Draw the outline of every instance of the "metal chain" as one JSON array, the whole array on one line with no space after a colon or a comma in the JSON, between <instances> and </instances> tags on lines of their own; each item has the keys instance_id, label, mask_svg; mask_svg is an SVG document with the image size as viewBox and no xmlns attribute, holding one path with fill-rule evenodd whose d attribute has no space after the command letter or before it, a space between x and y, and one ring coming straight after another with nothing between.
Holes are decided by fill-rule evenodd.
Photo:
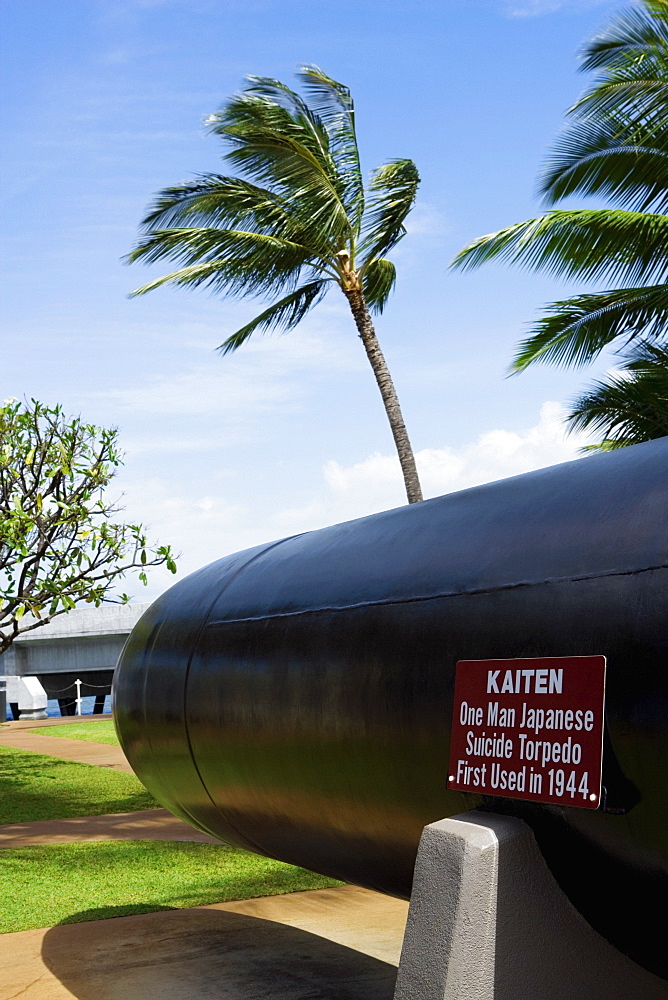
<instances>
[{"instance_id":1,"label":"metal chain","mask_svg":"<svg viewBox=\"0 0 668 1000\"><path fill-rule=\"evenodd\" d=\"M111 687L111 683L104 685L93 685L88 682L81 681L81 686L101 690L103 689L108 691ZM76 683L74 682L64 688L60 689L51 689L50 697L64 692L76 687Z\"/></svg>"}]
</instances>

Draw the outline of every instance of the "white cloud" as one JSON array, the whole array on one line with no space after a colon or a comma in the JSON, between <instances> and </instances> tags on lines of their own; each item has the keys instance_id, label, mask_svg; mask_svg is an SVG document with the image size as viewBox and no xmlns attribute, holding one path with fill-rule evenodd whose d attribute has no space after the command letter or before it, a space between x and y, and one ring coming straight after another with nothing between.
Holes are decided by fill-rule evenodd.
<instances>
[{"instance_id":1,"label":"white cloud","mask_svg":"<svg viewBox=\"0 0 668 1000\"><path fill-rule=\"evenodd\" d=\"M537 424L523 431L511 431L500 428L483 433L475 441L458 448L447 447L421 450L415 454L425 497L432 497L486 483L577 458L581 447L589 442L589 438L581 434L567 435L563 421L566 412L557 402L547 402L542 406ZM303 507L284 510L276 518L277 525L282 524L286 530L301 531L391 508L406 503L399 464L396 456L374 453L361 462L346 467L331 458L322 469L328 493L318 502L312 502Z\"/></svg>"},{"instance_id":2,"label":"white cloud","mask_svg":"<svg viewBox=\"0 0 668 1000\"><path fill-rule=\"evenodd\" d=\"M190 363L181 373L158 373L142 383L90 394L95 398L113 405L114 411L156 417L206 418L208 424L225 419L226 433L241 424L253 425L266 414L299 410L303 402L313 390L314 376L321 374L330 376L332 372L360 371L365 369L366 362L356 343L351 323L342 324L343 310L335 303L331 308L321 307L321 317L312 319L304 327L285 336L269 336L247 344L239 353L220 358L211 349L212 339L205 341L200 332L197 340L190 340L194 352L207 360ZM124 440L127 451L139 446L143 451L145 445ZM177 436L176 443L188 447L188 434ZM193 445L199 448L208 446L201 439ZM146 443L151 448L157 439L152 436Z\"/></svg>"},{"instance_id":3,"label":"white cloud","mask_svg":"<svg viewBox=\"0 0 668 1000\"><path fill-rule=\"evenodd\" d=\"M553 13L562 9L576 9L589 8L601 5L608 0L523 0L523 2L505 5L505 14L510 17L535 17Z\"/></svg>"},{"instance_id":4,"label":"white cloud","mask_svg":"<svg viewBox=\"0 0 668 1000\"><path fill-rule=\"evenodd\" d=\"M186 7L191 14L198 13L207 13L220 8L228 11L247 10L265 10L272 0L221 0L176 0L97 0L97 5L102 15L106 18L121 18L159 10L165 7Z\"/></svg>"},{"instance_id":5,"label":"white cloud","mask_svg":"<svg viewBox=\"0 0 668 1000\"><path fill-rule=\"evenodd\" d=\"M251 408L274 409L277 405L290 403L292 387L286 383L282 385L272 379L262 378L251 365L246 373L238 370L231 373L221 369L216 372L211 365L196 365L181 374L171 376L157 375L141 386L112 390L101 395L112 400L123 408L154 415L215 416L238 411L240 406Z\"/></svg>"},{"instance_id":6,"label":"white cloud","mask_svg":"<svg viewBox=\"0 0 668 1000\"><path fill-rule=\"evenodd\" d=\"M149 584L146 589L130 574L120 587L130 593L135 601L153 600L165 589L200 567L227 553L248 547L265 539L252 533L252 522L246 507L228 502L223 495L217 495L212 491L203 495L196 492L188 493L186 482L176 480L178 492L174 492L175 482L154 477L141 479L125 480L126 493L123 498L123 521L128 522L143 522L147 528L149 540L153 542L169 543L177 557L178 575L174 576L163 568L150 568L149 573Z\"/></svg>"},{"instance_id":7,"label":"white cloud","mask_svg":"<svg viewBox=\"0 0 668 1000\"><path fill-rule=\"evenodd\" d=\"M447 215L442 209L435 204L419 200L406 219L405 225L407 238L401 241L392 251L391 256L395 263L400 266L403 275L406 270L419 265L420 255L430 248L443 254L443 237L448 234L451 228Z\"/></svg>"},{"instance_id":8,"label":"white cloud","mask_svg":"<svg viewBox=\"0 0 668 1000\"><path fill-rule=\"evenodd\" d=\"M434 205L423 201L418 201L406 219L405 226L408 235L431 236L442 236L451 230L445 213Z\"/></svg>"},{"instance_id":9,"label":"white cloud","mask_svg":"<svg viewBox=\"0 0 668 1000\"><path fill-rule=\"evenodd\" d=\"M178 579L225 554L284 537L402 505L406 501L397 457L378 453L347 467L330 458L322 467L322 487L305 496L303 504L276 509L272 491L244 492L230 474L206 478L206 486L189 484L188 479L170 481L161 477L131 478L124 480L125 520L150 521L150 536L170 543L181 556ZM555 402L543 403L537 423L521 431L493 428L463 446L425 449L415 454L426 498L436 496L578 458L581 446L589 441L584 435L565 435L564 409ZM166 571L158 570L150 574L150 586L143 594L141 586L127 583L136 600L152 599L175 580Z\"/></svg>"},{"instance_id":10,"label":"white cloud","mask_svg":"<svg viewBox=\"0 0 668 1000\"><path fill-rule=\"evenodd\" d=\"M565 5L564 0L530 0L520 4L513 4L505 6L505 13L510 17L533 17L551 13L559 9Z\"/></svg>"}]
</instances>

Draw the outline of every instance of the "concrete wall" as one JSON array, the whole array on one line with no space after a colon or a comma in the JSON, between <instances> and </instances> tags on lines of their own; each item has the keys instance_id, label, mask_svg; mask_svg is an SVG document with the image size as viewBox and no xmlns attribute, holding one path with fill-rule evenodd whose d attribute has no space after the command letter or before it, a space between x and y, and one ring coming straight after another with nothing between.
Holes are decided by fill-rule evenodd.
<instances>
[{"instance_id":1,"label":"concrete wall","mask_svg":"<svg viewBox=\"0 0 668 1000\"><path fill-rule=\"evenodd\" d=\"M123 606L111 605L98 608L79 608L58 617L48 624L20 636L0 659L0 673L19 676L68 673L89 670L113 670L127 637L137 621L149 605L144 603Z\"/></svg>"}]
</instances>

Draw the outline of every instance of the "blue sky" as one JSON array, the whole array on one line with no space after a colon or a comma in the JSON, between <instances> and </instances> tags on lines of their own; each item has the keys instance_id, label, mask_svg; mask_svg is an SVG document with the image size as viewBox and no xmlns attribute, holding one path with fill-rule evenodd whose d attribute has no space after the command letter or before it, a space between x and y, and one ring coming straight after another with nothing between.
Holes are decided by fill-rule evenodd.
<instances>
[{"instance_id":1,"label":"blue sky","mask_svg":"<svg viewBox=\"0 0 668 1000\"><path fill-rule=\"evenodd\" d=\"M412 156L423 181L406 238L395 252L398 287L377 327L399 393L428 496L575 457L580 441L564 437L559 407L611 362L606 357L584 372L542 367L508 380L504 375L515 344L543 303L569 290L549 278L494 266L466 275L447 272L448 260L470 239L539 212L535 181L551 142L585 81L577 72L577 51L620 5L583 0L276 0L4 0L1 6L3 95L3 341L0 396L34 396L101 424L118 426L127 464L118 482L129 517L151 524L154 536L182 551L182 573L238 548L400 504L404 496L380 399L342 296L332 292L296 332L261 340L222 360L213 348L256 312L257 303L214 299L206 293L164 289L135 301L126 294L153 273L140 265L125 268L120 259L132 247L144 209L159 188L220 166L220 148L201 123L252 73L290 79L297 63L315 63L351 87L356 102L360 145L366 170L392 157ZM148 591L133 587L138 600L153 596L172 579L157 573Z\"/></svg>"}]
</instances>

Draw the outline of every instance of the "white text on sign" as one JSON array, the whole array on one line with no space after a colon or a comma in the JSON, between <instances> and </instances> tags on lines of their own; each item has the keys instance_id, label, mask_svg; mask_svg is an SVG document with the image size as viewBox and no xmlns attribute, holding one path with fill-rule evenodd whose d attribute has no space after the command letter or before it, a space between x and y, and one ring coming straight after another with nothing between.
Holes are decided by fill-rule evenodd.
<instances>
[{"instance_id":1,"label":"white text on sign","mask_svg":"<svg viewBox=\"0 0 668 1000\"><path fill-rule=\"evenodd\" d=\"M599 803L604 699L605 658L599 656L490 661L461 661L457 664L448 787L465 791L578 805L595 809Z\"/></svg>"}]
</instances>

